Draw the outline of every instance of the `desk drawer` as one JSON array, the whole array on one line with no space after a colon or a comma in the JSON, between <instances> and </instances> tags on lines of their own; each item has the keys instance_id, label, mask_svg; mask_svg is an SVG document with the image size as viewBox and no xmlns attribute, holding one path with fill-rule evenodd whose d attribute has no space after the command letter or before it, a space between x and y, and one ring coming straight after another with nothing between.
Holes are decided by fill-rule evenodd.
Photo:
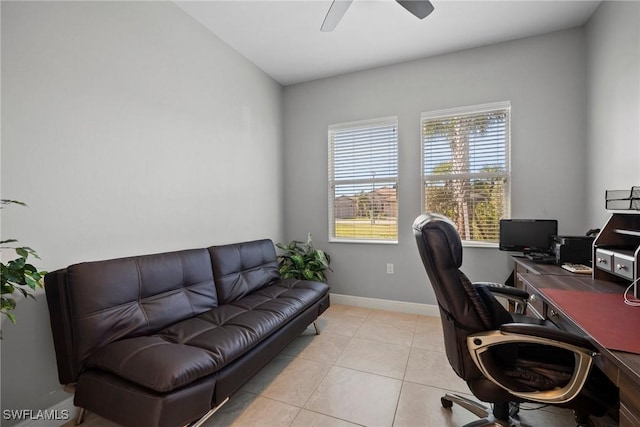
<instances>
[{"instance_id":1,"label":"desk drawer","mask_svg":"<svg viewBox=\"0 0 640 427\"><path fill-rule=\"evenodd\" d=\"M534 293L532 288L527 286L526 290L530 295L528 303L528 314L543 319L545 318L544 303L540 295L535 292Z\"/></svg>"},{"instance_id":2,"label":"desk drawer","mask_svg":"<svg viewBox=\"0 0 640 427\"><path fill-rule=\"evenodd\" d=\"M595 266L600 269L611 272L613 271L613 259L614 255L612 251L601 249L596 249L596 259Z\"/></svg>"},{"instance_id":3,"label":"desk drawer","mask_svg":"<svg viewBox=\"0 0 640 427\"><path fill-rule=\"evenodd\" d=\"M634 258L623 254L614 253L613 262L613 273L617 275L625 278L630 280L634 280Z\"/></svg>"},{"instance_id":4,"label":"desk drawer","mask_svg":"<svg viewBox=\"0 0 640 427\"><path fill-rule=\"evenodd\" d=\"M560 329L573 333L580 336L584 336L584 332L570 320L568 319L561 313L549 306L546 313L546 318L556 325Z\"/></svg>"}]
</instances>

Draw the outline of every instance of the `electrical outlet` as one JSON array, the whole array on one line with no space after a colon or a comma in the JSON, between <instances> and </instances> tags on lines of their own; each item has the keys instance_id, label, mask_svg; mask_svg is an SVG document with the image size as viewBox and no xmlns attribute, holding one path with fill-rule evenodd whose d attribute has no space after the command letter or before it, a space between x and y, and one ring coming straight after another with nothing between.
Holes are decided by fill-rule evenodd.
<instances>
[{"instance_id":1,"label":"electrical outlet","mask_svg":"<svg viewBox=\"0 0 640 427\"><path fill-rule=\"evenodd\" d=\"M394 264L392 263L387 263L386 270L387 270L387 274L394 274Z\"/></svg>"}]
</instances>

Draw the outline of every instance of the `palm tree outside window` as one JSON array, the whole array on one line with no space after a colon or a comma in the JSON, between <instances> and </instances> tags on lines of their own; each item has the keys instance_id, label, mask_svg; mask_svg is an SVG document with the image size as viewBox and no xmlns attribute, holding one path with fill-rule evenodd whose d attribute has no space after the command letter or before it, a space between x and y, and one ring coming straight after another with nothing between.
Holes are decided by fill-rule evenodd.
<instances>
[{"instance_id":1,"label":"palm tree outside window","mask_svg":"<svg viewBox=\"0 0 640 427\"><path fill-rule=\"evenodd\" d=\"M499 241L499 219L509 217L510 206L510 102L497 103L423 113L421 117L422 144L423 206L425 212L436 212L447 216L455 222L464 243L482 246L495 246Z\"/></svg>"}]
</instances>

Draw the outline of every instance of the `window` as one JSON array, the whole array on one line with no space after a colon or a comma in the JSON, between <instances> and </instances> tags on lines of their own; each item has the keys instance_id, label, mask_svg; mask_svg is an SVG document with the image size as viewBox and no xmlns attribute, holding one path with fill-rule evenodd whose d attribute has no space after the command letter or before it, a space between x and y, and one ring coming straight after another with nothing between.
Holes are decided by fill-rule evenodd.
<instances>
[{"instance_id":1,"label":"window","mask_svg":"<svg viewBox=\"0 0 640 427\"><path fill-rule=\"evenodd\" d=\"M421 114L422 138L422 158L424 211L444 214L455 222L463 242L481 246L495 246L499 239L499 220L510 215L510 103L498 103Z\"/></svg>"},{"instance_id":2,"label":"window","mask_svg":"<svg viewBox=\"0 0 640 427\"><path fill-rule=\"evenodd\" d=\"M397 187L398 165L398 153L397 116L379 119L332 125L328 129L329 150L329 241L368 242L397 243L398 230L397 226L398 210Z\"/></svg>"}]
</instances>

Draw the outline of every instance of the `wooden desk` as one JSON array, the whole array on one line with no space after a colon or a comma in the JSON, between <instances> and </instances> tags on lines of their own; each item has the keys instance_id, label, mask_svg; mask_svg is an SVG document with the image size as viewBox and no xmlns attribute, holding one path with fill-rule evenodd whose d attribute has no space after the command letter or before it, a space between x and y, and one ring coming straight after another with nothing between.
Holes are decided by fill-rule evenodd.
<instances>
[{"instance_id":1,"label":"wooden desk","mask_svg":"<svg viewBox=\"0 0 640 427\"><path fill-rule=\"evenodd\" d=\"M529 302L527 314L540 318L544 318L542 299L534 293L530 291L520 277L524 274L547 275L574 276L574 274L554 264L549 264L537 263L524 257L511 256L515 263L514 270L514 282L516 288L526 291L531 295ZM510 306L510 309L515 308Z\"/></svg>"},{"instance_id":2,"label":"wooden desk","mask_svg":"<svg viewBox=\"0 0 640 427\"><path fill-rule=\"evenodd\" d=\"M515 263L514 271L517 275L518 273L523 274L528 273L544 275L566 275L573 276L575 274L568 271L555 264L537 263L523 256L516 256L512 255L511 257Z\"/></svg>"},{"instance_id":3,"label":"wooden desk","mask_svg":"<svg viewBox=\"0 0 640 427\"><path fill-rule=\"evenodd\" d=\"M548 266L550 274L518 273L516 283L520 283L523 289L531 295L533 308L541 317L548 319L561 328L589 338L600 352L595 359L595 363L620 389L620 411L619 415L621 427L635 427L640 426L640 355L618 351L609 350L601 345L590 335L588 331L568 316L564 308L540 292L541 289L587 290L592 292L615 293L622 295L624 287L617 283L593 279L589 276L574 274L569 272L563 273L564 269L556 266ZM516 260L516 267L520 264Z\"/></svg>"}]
</instances>

